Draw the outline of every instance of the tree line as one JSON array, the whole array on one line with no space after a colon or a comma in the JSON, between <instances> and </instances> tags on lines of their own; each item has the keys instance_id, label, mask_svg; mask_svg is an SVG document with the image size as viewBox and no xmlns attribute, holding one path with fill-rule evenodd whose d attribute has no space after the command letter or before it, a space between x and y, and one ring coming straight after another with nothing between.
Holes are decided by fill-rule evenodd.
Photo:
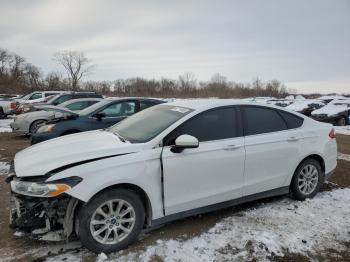
<instances>
[{"instance_id":1,"label":"tree line","mask_svg":"<svg viewBox=\"0 0 350 262\"><path fill-rule=\"evenodd\" d=\"M176 79L163 78L159 79L147 79L139 77L124 79L119 79L112 81L82 81L83 77L92 72L94 66L84 53L76 51L62 51L54 54L53 59L63 70L65 76L60 72L52 72L44 75L41 69L27 61L24 57L4 49L0 48L0 93L23 94L35 91L44 90L52 90L93 91L104 95L115 96L139 96L193 98L206 97L233 98L240 98L260 96L284 97L289 94L284 84L277 80L263 81L257 77L250 83L241 83L230 81L224 76L218 73L213 75L209 81L198 81L193 73L187 72L181 75Z\"/></svg>"}]
</instances>

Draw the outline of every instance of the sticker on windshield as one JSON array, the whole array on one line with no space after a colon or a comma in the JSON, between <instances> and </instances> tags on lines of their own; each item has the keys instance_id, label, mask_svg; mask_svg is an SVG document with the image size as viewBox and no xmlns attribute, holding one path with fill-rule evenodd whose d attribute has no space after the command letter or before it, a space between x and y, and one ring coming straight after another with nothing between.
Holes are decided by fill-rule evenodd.
<instances>
[{"instance_id":1,"label":"sticker on windshield","mask_svg":"<svg viewBox=\"0 0 350 262\"><path fill-rule=\"evenodd\" d=\"M183 114L189 112L187 111L191 111L189 109L185 108L177 107L175 107L170 110L175 111Z\"/></svg>"}]
</instances>

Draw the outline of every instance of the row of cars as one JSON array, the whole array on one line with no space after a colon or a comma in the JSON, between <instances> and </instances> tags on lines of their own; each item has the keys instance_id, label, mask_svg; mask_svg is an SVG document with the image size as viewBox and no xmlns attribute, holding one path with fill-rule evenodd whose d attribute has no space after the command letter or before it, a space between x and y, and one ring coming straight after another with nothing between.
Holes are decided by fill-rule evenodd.
<instances>
[{"instance_id":1,"label":"row of cars","mask_svg":"<svg viewBox=\"0 0 350 262\"><path fill-rule=\"evenodd\" d=\"M119 122L129 116L151 106L166 102L160 99L138 98L112 98L102 99L102 96L88 92L64 92L53 95L53 91L49 92L42 92L42 97L38 99L38 92L28 95L30 103L22 103L19 107L23 113L18 115L11 124L13 132L20 135L30 135L32 144L35 144L49 139L80 132L106 128ZM324 96L317 99L280 99L265 97L258 97L251 99L245 99L253 102L270 104L289 109L305 115L322 122L327 122L336 125L346 125L350 123L350 99L342 96Z\"/></svg>"},{"instance_id":2,"label":"row of cars","mask_svg":"<svg viewBox=\"0 0 350 262\"><path fill-rule=\"evenodd\" d=\"M15 117L13 122L10 124L13 132L19 135L30 135L32 144L35 144L53 138L75 133L99 129L103 129L119 122L127 117L144 109L157 104L164 103L164 100L145 98L98 98L96 94L84 93L63 93L65 94L56 95L45 102L33 103L29 105L24 105L25 113L20 114ZM81 98L88 95L90 97ZM67 97L70 100L66 101Z\"/></svg>"},{"instance_id":3,"label":"row of cars","mask_svg":"<svg viewBox=\"0 0 350 262\"><path fill-rule=\"evenodd\" d=\"M342 96L322 96L316 99L307 99L300 97L296 99L278 99L265 97L261 97L250 99L256 102L270 104L286 108L297 112L310 117L318 121L330 123L334 125L338 125L342 126L350 124L350 98Z\"/></svg>"}]
</instances>

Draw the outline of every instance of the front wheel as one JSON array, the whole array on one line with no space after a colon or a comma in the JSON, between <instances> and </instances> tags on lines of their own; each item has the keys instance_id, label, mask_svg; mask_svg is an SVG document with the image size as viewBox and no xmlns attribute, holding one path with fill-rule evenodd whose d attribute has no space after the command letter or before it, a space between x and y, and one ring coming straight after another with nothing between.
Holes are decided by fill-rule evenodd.
<instances>
[{"instance_id":1,"label":"front wheel","mask_svg":"<svg viewBox=\"0 0 350 262\"><path fill-rule=\"evenodd\" d=\"M30 134L32 134L36 133L39 128L43 125L46 124L47 121L43 120L37 120L33 122L30 126L29 130Z\"/></svg>"},{"instance_id":2,"label":"front wheel","mask_svg":"<svg viewBox=\"0 0 350 262\"><path fill-rule=\"evenodd\" d=\"M0 119L6 118L6 116L3 110L4 109L0 107Z\"/></svg>"},{"instance_id":3,"label":"front wheel","mask_svg":"<svg viewBox=\"0 0 350 262\"><path fill-rule=\"evenodd\" d=\"M115 252L124 248L125 248L136 240L143 227L145 218L145 212L143 204L139 197L134 191L123 189L111 189L96 196L84 206L80 209L78 222L79 232L79 237L83 245L93 252L98 253L102 252L107 253Z\"/></svg>"},{"instance_id":4,"label":"front wheel","mask_svg":"<svg viewBox=\"0 0 350 262\"><path fill-rule=\"evenodd\" d=\"M319 162L313 159L307 159L299 165L293 177L291 184L291 190L293 197L299 200L304 200L307 198L313 198L318 192L322 184L323 184L324 178L323 172Z\"/></svg>"}]
</instances>

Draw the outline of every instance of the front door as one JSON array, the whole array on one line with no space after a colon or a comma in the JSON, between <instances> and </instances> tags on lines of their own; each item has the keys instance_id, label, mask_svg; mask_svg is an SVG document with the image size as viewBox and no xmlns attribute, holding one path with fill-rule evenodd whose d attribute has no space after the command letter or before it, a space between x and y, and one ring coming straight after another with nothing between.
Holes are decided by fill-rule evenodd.
<instances>
[{"instance_id":1,"label":"front door","mask_svg":"<svg viewBox=\"0 0 350 262\"><path fill-rule=\"evenodd\" d=\"M202 207L242 197L243 178L245 153L244 144L244 139L240 134L236 109L233 107L225 107L204 112L194 117L187 121L167 136L164 140L164 146L162 154L163 169L164 175L164 193L165 213L168 215L184 211ZM200 142L198 148L190 149L186 149L178 154L171 151L171 146L176 138L183 134L187 134L196 137Z\"/></svg>"},{"instance_id":2,"label":"front door","mask_svg":"<svg viewBox=\"0 0 350 262\"><path fill-rule=\"evenodd\" d=\"M92 119L93 123L92 122L93 129L100 129L107 128L121 121L127 117L133 115L137 110L136 101L132 101L128 100L130 101L123 101L115 102L110 104L100 111L98 111L104 115L104 116L100 118L93 117Z\"/></svg>"}]
</instances>

